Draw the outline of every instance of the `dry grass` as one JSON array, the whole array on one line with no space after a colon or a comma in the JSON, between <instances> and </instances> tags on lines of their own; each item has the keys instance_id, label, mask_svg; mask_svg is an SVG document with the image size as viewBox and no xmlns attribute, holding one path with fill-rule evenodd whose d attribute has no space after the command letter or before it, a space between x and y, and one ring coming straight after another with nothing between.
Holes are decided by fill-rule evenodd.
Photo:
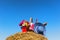
<instances>
[{"instance_id":1,"label":"dry grass","mask_svg":"<svg viewBox=\"0 0 60 40\"><path fill-rule=\"evenodd\" d=\"M6 38L8 39L5 40L49 40L42 35L38 34L37 34L33 32L28 32L24 33L20 32L18 33L17 33Z\"/></svg>"}]
</instances>

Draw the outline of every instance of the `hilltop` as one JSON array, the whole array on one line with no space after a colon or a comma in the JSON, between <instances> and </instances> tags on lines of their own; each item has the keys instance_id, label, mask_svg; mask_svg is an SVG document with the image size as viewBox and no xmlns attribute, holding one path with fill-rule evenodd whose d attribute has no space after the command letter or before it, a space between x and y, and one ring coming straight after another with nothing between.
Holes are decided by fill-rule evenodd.
<instances>
[{"instance_id":1,"label":"hilltop","mask_svg":"<svg viewBox=\"0 0 60 40\"><path fill-rule=\"evenodd\" d=\"M49 40L47 38L40 34L37 34L33 32L28 32L22 33L24 32L19 32L6 38L6 40Z\"/></svg>"}]
</instances>

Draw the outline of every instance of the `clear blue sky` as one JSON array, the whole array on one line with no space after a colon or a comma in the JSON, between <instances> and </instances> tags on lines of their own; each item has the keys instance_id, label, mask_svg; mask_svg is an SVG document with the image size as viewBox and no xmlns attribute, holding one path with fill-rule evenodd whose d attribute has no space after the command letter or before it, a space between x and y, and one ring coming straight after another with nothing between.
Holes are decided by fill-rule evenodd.
<instances>
[{"instance_id":1,"label":"clear blue sky","mask_svg":"<svg viewBox=\"0 0 60 40\"><path fill-rule=\"evenodd\" d=\"M7 37L18 32L21 32L21 30L19 26L18 25L21 20L25 19L29 21L29 18L32 17L34 18L34 22L37 17L39 21L40 22L45 23L43 22L48 22L48 25L46 27L46 35L49 40L60 40L60 1L58 0L0 0L0 40L5 40L6 38Z\"/></svg>"}]
</instances>

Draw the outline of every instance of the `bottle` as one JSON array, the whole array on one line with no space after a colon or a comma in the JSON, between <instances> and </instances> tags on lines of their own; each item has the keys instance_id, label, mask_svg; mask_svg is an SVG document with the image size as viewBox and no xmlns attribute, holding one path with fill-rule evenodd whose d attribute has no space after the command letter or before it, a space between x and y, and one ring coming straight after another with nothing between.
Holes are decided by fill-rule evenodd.
<instances>
[{"instance_id":1,"label":"bottle","mask_svg":"<svg viewBox=\"0 0 60 40\"><path fill-rule=\"evenodd\" d=\"M34 30L34 26L33 19L34 18L30 17L30 25L29 30L32 31Z\"/></svg>"}]
</instances>

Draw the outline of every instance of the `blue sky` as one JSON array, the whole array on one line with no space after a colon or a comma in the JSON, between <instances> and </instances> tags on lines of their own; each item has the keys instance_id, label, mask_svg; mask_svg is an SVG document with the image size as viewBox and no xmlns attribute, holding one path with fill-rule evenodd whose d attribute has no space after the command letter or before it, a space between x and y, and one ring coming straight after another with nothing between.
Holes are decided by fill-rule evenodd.
<instances>
[{"instance_id":1,"label":"blue sky","mask_svg":"<svg viewBox=\"0 0 60 40\"><path fill-rule=\"evenodd\" d=\"M44 23L44 22L48 22L48 25L46 27L46 37L50 40L60 40L59 36L60 38L60 24L59 26L60 22L60 1L58 0L0 0L0 40L5 40L6 38L7 37L18 32L21 32L21 30L19 26L18 27L19 22L23 20L23 19L27 19L25 20L29 21L29 18L32 17L34 18L34 22L37 17L38 21Z\"/></svg>"}]
</instances>

